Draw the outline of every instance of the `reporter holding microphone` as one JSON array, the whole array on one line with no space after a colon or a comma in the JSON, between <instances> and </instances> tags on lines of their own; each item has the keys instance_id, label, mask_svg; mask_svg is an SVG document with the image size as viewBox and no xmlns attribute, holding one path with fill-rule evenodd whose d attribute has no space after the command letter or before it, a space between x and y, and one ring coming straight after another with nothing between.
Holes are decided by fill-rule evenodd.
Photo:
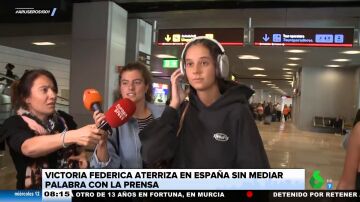
<instances>
[{"instance_id":1,"label":"reporter holding microphone","mask_svg":"<svg viewBox=\"0 0 360 202\"><path fill-rule=\"evenodd\" d=\"M143 161L140 153L141 145L139 136L144 128L155 119L160 117L164 109L164 106L155 105L151 103L152 99L151 74L147 68L142 64L137 62L135 63L130 63L123 67L119 73L119 87L120 97L123 99L128 99L135 103L136 109L133 115L127 122L113 130L112 135L106 136L100 140L95 150L91 160L90 165L93 168L111 168L115 169L120 168L143 168ZM94 111L93 117L97 126L100 126L102 122L106 120L104 114L98 111Z\"/></svg>"},{"instance_id":2,"label":"reporter holding microphone","mask_svg":"<svg viewBox=\"0 0 360 202\"><path fill-rule=\"evenodd\" d=\"M49 71L41 69L26 71L20 80L13 83L12 88L12 106L16 112L16 115L9 117L4 123L2 130L3 135L5 135L13 162L17 171L17 189L37 189L41 188L41 170L44 168L87 168L88 166L86 155L80 150L79 146L96 145L104 134L104 131L97 129L95 125L88 125L78 129L72 128L77 125L68 114L55 112L55 105L57 97L58 88L57 83L53 75Z\"/></svg>"}]
</instances>

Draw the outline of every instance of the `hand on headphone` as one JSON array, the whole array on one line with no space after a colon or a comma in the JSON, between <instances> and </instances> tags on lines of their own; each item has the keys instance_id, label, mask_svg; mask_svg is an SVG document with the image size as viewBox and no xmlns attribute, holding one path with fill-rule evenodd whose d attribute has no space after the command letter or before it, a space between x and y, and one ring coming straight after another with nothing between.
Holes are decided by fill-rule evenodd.
<instances>
[{"instance_id":1,"label":"hand on headphone","mask_svg":"<svg viewBox=\"0 0 360 202\"><path fill-rule=\"evenodd\" d=\"M181 73L180 69L178 69L172 73L171 78L171 100L169 106L175 109L178 109L182 102L184 101L188 94L190 89L188 89L184 90L181 86L181 79L185 78L183 77L185 76Z\"/></svg>"}]
</instances>

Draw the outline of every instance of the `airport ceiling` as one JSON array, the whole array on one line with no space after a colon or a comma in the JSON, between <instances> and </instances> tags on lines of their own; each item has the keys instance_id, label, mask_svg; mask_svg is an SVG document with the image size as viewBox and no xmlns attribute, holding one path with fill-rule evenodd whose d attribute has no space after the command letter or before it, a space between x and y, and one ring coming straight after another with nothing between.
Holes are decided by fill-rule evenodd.
<instances>
[{"instance_id":1,"label":"airport ceiling","mask_svg":"<svg viewBox=\"0 0 360 202\"><path fill-rule=\"evenodd\" d=\"M341 65L337 68L352 68L360 66L360 55L348 55L340 53L345 50L360 50L359 46L360 6L360 1L298 1L294 0L280 1L247 0L237 1L173 1L169 0L157 1L146 1L134 0L130 1L116 0L118 4L129 12L129 18L140 18L153 25L156 20L157 29L194 28L244 28L247 33L250 17L252 27L297 27L320 28L355 28L354 47L350 48L310 48L296 47L307 52L299 54L284 52L290 49L296 49L289 47L260 47L249 44L242 46L225 46L225 52L229 56L233 73L240 81L259 89L277 94L281 92L291 95L291 87L283 75L289 73L282 68L291 68L294 72L303 66L310 67L319 67L328 68L324 65L333 64ZM93 1L71 1L67 0L53 1L34 1L24 0L22 1L7 1L1 3L0 12L0 45L23 49L63 58L71 59L71 37L72 3ZM154 46L151 60L153 70L164 72L158 76L162 76L166 78L171 74L171 70L163 70L161 60L153 55L160 54L169 54L180 57L182 47L175 46ZM58 7L58 13L53 17L15 15L14 9L21 7L31 7L44 9ZM53 41L57 46L35 46L30 43L34 41ZM239 60L238 55L257 55L260 60ZM261 82L263 80L269 80L281 89L273 89ZM249 71L248 67L261 67L266 71ZM265 78L253 77L255 73L267 74ZM331 60L341 58L350 60L346 62L335 62ZM288 60L292 57L302 58L296 61ZM295 63L299 66L288 66L287 63Z\"/></svg>"}]
</instances>

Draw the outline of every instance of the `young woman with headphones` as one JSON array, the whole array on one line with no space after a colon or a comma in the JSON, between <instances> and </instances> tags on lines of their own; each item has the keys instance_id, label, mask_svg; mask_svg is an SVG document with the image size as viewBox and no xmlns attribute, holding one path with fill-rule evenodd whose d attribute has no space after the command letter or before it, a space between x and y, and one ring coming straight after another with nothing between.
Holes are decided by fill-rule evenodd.
<instances>
[{"instance_id":1,"label":"young woman with headphones","mask_svg":"<svg viewBox=\"0 0 360 202\"><path fill-rule=\"evenodd\" d=\"M181 55L181 67L171 75L172 93L171 101L160 118L149 124L140 135L142 143L142 156L146 164L155 167L166 161L169 168L270 168L269 163L257 127L249 109L248 100L254 91L246 86L227 81L229 73L228 59L222 46L215 40L203 37L197 37L186 44ZM184 78L190 85L190 90L184 90L181 86L181 82ZM189 96L189 102L184 102L186 96Z\"/></svg>"}]
</instances>

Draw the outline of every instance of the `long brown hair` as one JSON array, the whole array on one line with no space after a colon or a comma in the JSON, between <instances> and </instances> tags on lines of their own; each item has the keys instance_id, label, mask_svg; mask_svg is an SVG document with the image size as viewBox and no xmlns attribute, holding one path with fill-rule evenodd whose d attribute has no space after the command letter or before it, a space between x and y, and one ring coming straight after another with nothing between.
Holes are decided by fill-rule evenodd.
<instances>
[{"instance_id":1,"label":"long brown hair","mask_svg":"<svg viewBox=\"0 0 360 202\"><path fill-rule=\"evenodd\" d=\"M145 85L148 85L148 89L146 93L145 94L145 100L148 102L152 102L152 85L151 87L152 81L152 77L150 72L147 68L146 66L139 62L134 62L136 63L129 63L123 67L121 69L119 73L119 85L121 85L121 81L122 75L125 71L129 71L136 70L140 72L144 80Z\"/></svg>"}]
</instances>

